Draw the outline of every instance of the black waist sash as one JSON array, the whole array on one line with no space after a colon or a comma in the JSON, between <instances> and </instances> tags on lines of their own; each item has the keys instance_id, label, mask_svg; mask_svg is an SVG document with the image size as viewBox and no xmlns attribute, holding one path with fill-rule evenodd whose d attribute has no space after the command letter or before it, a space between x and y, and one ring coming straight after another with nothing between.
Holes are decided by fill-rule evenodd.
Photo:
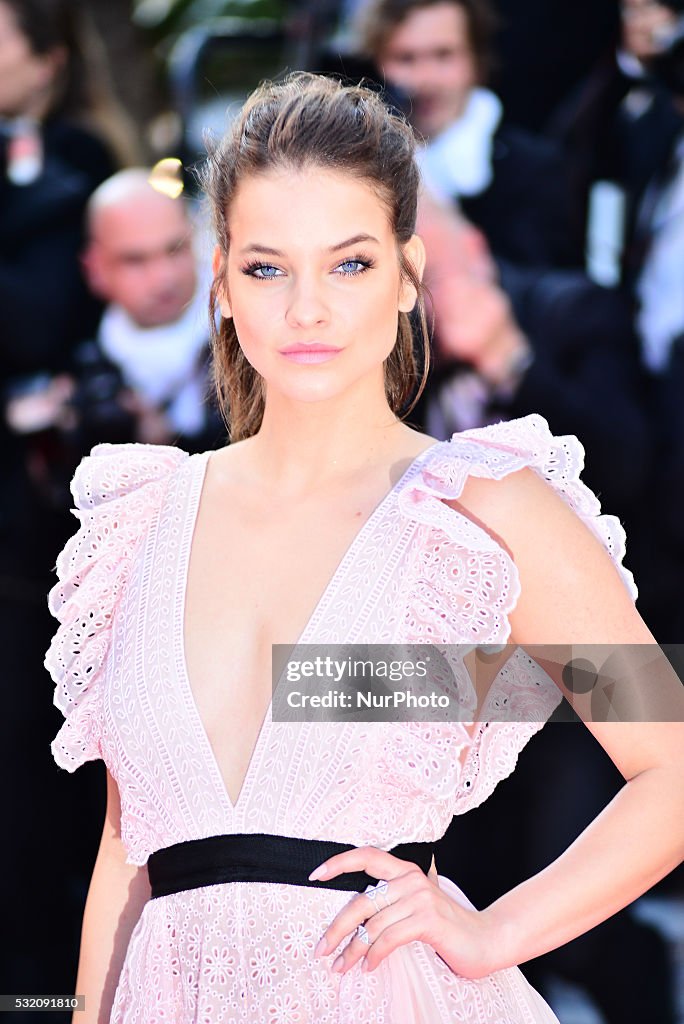
<instances>
[{"instance_id":1,"label":"black waist sash","mask_svg":"<svg viewBox=\"0 0 684 1024\"><path fill-rule=\"evenodd\" d=\"M308 875L320 864L335 854L355 849L354 845L328 841L260 833L224 834L178 843L156 851L149 856L147 863L152 898L198 887L236 881L271 882L361 892L368 886L377 884L378 880L364 871L346 872L329 879L309 880ZM433 844L417 842L397 845L389 851L392 855L417 864L426 875L432 860Z\"/></svg>"}]
</instances>

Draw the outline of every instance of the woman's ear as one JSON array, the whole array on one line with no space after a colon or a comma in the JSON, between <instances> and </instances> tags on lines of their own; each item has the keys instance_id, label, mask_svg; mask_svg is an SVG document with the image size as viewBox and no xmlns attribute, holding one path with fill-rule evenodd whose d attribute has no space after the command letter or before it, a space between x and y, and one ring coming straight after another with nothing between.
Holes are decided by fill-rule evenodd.
<instances>
[{"instance_id":1,"label":"woman's ear","mask_svg":"<svg viewBox=\"0 0 684 1024\"><path fill-rule=\"evenodd\" d=\"M217 297L221 314L224 319L228 319L232 317L232 309L227 294L225 286L225 260L223 251L217 243L214 248L212 263L212 269L215 280L220 277L221 282L217 289Z\"/></svg>"},{"instance_id":2,"label":"woman's ear","mask_svg":"<svg viewBox=\"0 0 684 1024\"><path fill-rule=\"evenodd\" d=\"M405 260L412 265L415 270L418 279L422 281L426 260L426 253L424 244L419 235L413 234L409 240L402 247ZM410 312L415 306L418 296L416 288L409 279L402 275L399 298L399 311Z\"/></svg>"}]
</instances>

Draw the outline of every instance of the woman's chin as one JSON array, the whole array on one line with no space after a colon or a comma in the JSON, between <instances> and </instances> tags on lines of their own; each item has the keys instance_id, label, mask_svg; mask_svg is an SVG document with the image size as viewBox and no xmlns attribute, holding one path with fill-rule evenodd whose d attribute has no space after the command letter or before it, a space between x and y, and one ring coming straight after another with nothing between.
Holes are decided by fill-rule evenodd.
<instances>
[{"instance_id":1,"label":"woman's chin","mask_svg":"<svg viewBox=\"0 0 684 1024\"><path fill-rule=\"evenodd\" d=\"M340 387L334 387L310 383L305 386L284 388L276 385L267 383L266 387L267 399L275 399L281 403L291 403L309 405L334 401L340 398L344 393L344 389Z\"/></svg>"}]
</instances>

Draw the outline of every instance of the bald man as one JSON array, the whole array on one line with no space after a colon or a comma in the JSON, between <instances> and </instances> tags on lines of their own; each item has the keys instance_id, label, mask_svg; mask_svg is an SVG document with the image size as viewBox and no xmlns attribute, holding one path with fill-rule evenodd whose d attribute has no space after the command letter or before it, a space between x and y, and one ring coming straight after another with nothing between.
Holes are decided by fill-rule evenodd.
<instances>
[{"instance_id":1,"label":"bald man","mask_svg":"<svg viewBox=\"0 0 684 1024\"><path fill-rule=\"evenodd\" d=\"M182 197L172 198L150 185L150 172L141 167L119 172L99 186L91 197L87 209L87 228L88 240L83 262L91 289L107 302L119 304L140 328L150 328L176 323L193 299L197 286L196 266L192 243L193 231L185 201Z\"/></svg>"},{"instance_id":2,"label":"bald man","mask_svg":"<svg viewBox=\"0 0 684 1024\"><path fill-rule=\"evenodd\" d=\"M154 185L155 176L149 168L129 168L108 179L93 193L87 208L87 244L81 261L91 290L108 303L98 331L97 342L103 355L118 368L133 397L133 408L138 416L137 440L167 444L177 439L187 450L196 450L210 437L221 434L217 413L209 394L208 371L208 279L199 280L193 241L193 228L185 198L173 198Z\"/></svg>"}]
</instances>

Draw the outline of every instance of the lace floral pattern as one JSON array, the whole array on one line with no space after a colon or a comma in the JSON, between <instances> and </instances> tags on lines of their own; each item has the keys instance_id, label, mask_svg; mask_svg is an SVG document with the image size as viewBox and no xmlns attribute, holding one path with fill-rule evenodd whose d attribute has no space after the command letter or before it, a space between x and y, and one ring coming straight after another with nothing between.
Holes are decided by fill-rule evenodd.
<instances>
[{"instance_id":1,"label":"lace floral pattern","mask_svg":"<svg viewBox=\"0 0 684 1024\"><path fill-rule=\"evenodd\" d=\"M237 803L231 803L192 695L184 664L182 620L189 550L209 453L193 455L165 446L99 445L82 462L71 485L81 526L56 560L59 579L48 599L60 625L45 658L65 720L51 747L56 762L71 772L86 760L102 757L121 791L121 833L130 864L145 865L150 852L173 843L228 832L267 832L390 848L400 842L439 840L453 818L481 802L514 767L520 750L560 701L560 694L539 667L518 651L502 669L487 697L497 720L472 727L473 693L463 677L459 722L277 722L268 708ZM317 961L311 953L319 937L350 896L340 891L260 883L232 883L164 896L147 902L133 931L115 995L110 1024L273 1022L277 1024L414 1024L418 1020L499 1024L552 1024L556 1017L515 968L472 982L455 975L430 947L415 941L399 949L368 975L355 968L342 977L330 971L333 955ZM419 643L439 646L505 643L520 586L515 564L487 533L443 501L458 497L469 474L499 478L524 466L533 466L592 528L618 565L624 552L624 532L615 517L601 515L597 498L581 483L582 449L574 437L554 438L541 416L532 416L455 436L420 455L365 524L339 566L302 635L301 643ZM451 880L440 875L440 884L452 898L470 904ZM631 574L620 568L625 585L635 594Z\"/></svg>"},{"instance_id":2,"label":"lace floral pattern","mask_svg":"<svg viewBox=\"0 0 684 1024\"><path fill-rule=\"evenodd\" d=\"M71 772L85 761L102 757L99 744L99 682L110 647L112 618L128 578L133 555L152 517L158 511L167 476L188 456L179 449L146 445L123 445L99 444L81 462L70 485L77 508L73 510L81 525L58 556L56 567L59 579L48 595L49 610L61 622L43 661L56 685L53 702L67 718L50 747L56 762Z\"/></svg>"},{"instance_id":3,"label":"lace floral pattern","mask_svg":"<svg viewBox=\"0 0 684 1024\"><path fill-rule=\"evenodd\" d=\"M515 563L484 529L444 503L459 498L468 475L497 480L526 466L535 470L560 495L604 545L633 601L638 596L632 573L621 564L625 553L625 531L616 516L602 514L599 500L580 478L584 463L584 449L576 436L553 436L544 417L532 415L454 434L451 440L399 494L399 502L406 515L432 526L420 550L421 559L406 606L406 637L415 643L429 641L439 644L504 644L510 636L509 614L519 598L520 584ZM562 696L544 671L521 651L516 651L496 680L489 697L497 712L489 722L483 714L473 733L451 810L456 815L482 804L500 781L514 770L520 750L544 724L560 701Z\"/></svg>"}]
</instances>

